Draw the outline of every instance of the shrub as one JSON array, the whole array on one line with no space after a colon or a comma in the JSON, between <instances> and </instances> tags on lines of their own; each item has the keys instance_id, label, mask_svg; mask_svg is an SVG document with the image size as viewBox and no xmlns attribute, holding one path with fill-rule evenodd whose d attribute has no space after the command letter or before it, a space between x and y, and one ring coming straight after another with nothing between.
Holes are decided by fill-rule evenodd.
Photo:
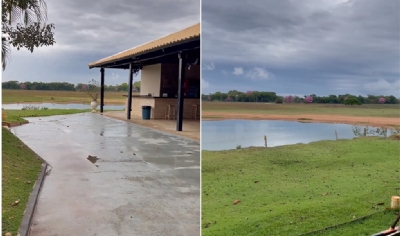
<instances>
[{"instance_id":1,"label":"shrub","mask_svg":"<svg viewBox=\"0 0 400 236\"><path fill-rule=\"evenodd\" d=\"M400 140L400 133L396 133L398 134L392 134L390 137L390 139L395 140Z\"/></svg>"},{"instance_id":2,"label":"shrub","mask_svg":"<svg viewBox=\"0 0 400 236\"><path fill-rule=\"evenodd\" d=\"M20 110L48 110L48 109L47 107L43 107L31 105L27 106L22 106L24 107Z\"/></svg>"},{"instance_id":3,"label":"shrub","mask_svg":"<svg viewBox=\"0 0 400 236\"><path fill-rule=\"evenodd\" d=\"M361 103L357 98L351 97L349 98L347 98L344 102L345 105L352 105L350 106L357 105L361 105Z\"/></svg>"},{"instance_id":4,"label":"shrub","mask_svg":"<svg viewBox=\"0 0 400 236\"><path fill-rule=\"evenodd\" d=\"M86 85L82 85L82 87L81 92L82 92L86 94L90 97L91 97L93 101L97 101L99 95L100 89L99 82L93 79Z\"/></svg>"},{"instance_id":5,"label":"shrub","mask_svg":"<svg viewBox=\"0 0 400 236\"><path fill-rule=\"evenodd\" d=\"M279 103L279 104L283 103L283 98L282 97L278 97L277 99L276 97L275 103Z\"/></svg>"}]
</instances>

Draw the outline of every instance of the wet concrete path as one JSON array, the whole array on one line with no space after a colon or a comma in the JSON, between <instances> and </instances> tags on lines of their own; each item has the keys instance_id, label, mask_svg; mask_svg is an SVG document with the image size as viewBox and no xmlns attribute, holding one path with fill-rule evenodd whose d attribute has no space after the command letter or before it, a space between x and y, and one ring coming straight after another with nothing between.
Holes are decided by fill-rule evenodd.
<instances>
[{"instance_id":1,"label":"wet concrete path","mask_svg":"<svg viewBox=\"0 0 400 236\"><path fill-rule=\"evenodd\" d=\"M44 183L33 220L31 235L51 236L96 235L200 235L200 147L198 142L171 135L126 122L104 117L98 114L85 113L73 115L36 118L28 118L30 124L12 128L13 133L50 164L52 168ZM89 154L98 158L91 158L87 159Z\"/></svg>"}]
</instances>

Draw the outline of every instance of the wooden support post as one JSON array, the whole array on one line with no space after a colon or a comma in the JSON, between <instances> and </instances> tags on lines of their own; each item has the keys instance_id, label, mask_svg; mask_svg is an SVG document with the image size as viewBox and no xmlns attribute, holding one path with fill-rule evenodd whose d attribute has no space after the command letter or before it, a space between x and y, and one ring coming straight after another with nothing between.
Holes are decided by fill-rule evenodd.
<instances>
[{"instance_id":1,"label":"wooden support post","mask_svg":"<svg viewBox=\"0 0 400 236\"><path fill-rule=\"evenodd\" d=\"M179 62L179 67L178 86L178 95L177 114L177 121L176 130L178 131L182 131L183 116L184 98L184 85L186 58L186 54L181 52L178 54Z\"/></svg>"},{"instance_id":2,"label":"wooden support post","mask_svg":"<svg viewBox=\"0 0 400 236\"><path fill-rule=\"evenodd\" d=\"M101 86L100 84L101 88L99 89L101 89L100 94L100 112L103 113L104 109L104 68L102 68L100 69L101 75Z\"/></svg>"},{"instance_id":3,"label":"wooden support post","mask_svg":"<svg viewBox=\"0 0 400 236\"><path fill-rule=\"evenodd\" d=\"M335 132L336 140L338 140L338 137L336 129Z\"/></svg>"},{"instance_id":4,"label":"wooden support post","mask_svg":"<svg viewBox=\"0 0 400 236\"><path fill-rule=\"evenodd\" d=\"M128 98L127 116L128 121L129 120L131 119L132 101L132 93L133 75L133 65L131 62L129 65L129 77Z\"/></svg>"},{"instance_id":5,"label":"wooden support post","mask_svg":"<svg viewBox=\"0 0 400 236\"><path fill-rule=\"evenodd\" d=\"M265 147L267 147L267 137L268 136L264 135Z\"/></svg>"}]
</instances>

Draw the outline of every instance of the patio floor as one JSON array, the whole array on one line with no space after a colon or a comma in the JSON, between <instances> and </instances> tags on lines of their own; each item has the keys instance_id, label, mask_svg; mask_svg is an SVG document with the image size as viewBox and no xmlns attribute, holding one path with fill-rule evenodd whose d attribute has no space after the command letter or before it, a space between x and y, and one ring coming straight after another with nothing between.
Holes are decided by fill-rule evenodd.
<instances>
[{"instance_id":1,"label":"patio floor","mask_svg":"<svg viewBox=\"0 0 400 236\"><path fill-rule=\"evenodd\" d=\"M200 146L199 142L134 124L91 113L84 113L75 115L28 118L30 123L22 126L11 128L11 131L50 165L51 169L43 184L32 221L31 236L112 235L130 236L135 235L200 235ZM89 155L99 158L87 159Z\"/></svg>"},{"instance_id":2,"label":"patio floor","mask_svg":"<svg viewBox=\"0 0 400 236\"><path fill-rule=\"evenodd\" d=\"M137 117L131 117L131 120L126 119L126 115L125 111L109 111L103 113L103 115L109 117L133 123L152 128L166 132L194 139L200 142L200 120L184 120L183 123L182 131L176 131L176 126L177 120L166 120L162 119L152 120L143 120Z\"/></svg>"}]
</instances>

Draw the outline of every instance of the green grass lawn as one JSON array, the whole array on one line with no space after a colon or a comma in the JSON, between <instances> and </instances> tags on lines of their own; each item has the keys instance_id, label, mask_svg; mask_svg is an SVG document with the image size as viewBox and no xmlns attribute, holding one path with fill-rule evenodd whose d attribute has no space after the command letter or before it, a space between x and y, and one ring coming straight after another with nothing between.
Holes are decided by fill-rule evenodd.
<instances>
[{"instance_id":1,"label":"green grass lawn","mask_svg":"<svg viewBox=\"0 0 400 236\"><path fill-rule=\"evenodd\" d=\"M298 235L353 220L375 212L383 212L390 203L391 196L400 194L400 168L399 155L400 141L372 137L352 140L322 141L309 144L300 144L269 148L249 148L225 151L202 151L202 235ZM350 224L328 231L320 235L369 235L389 227L396 216L379 213L385 216L366 219L368 226L361 234L362 225ZM237 205L232 204L236 200L241 200Z\"/></svg>"},{"instance_id":2,"label":"green grass lawn","mask_svg":"<svg viewBox=\"0 0 400 236\"><path fill-rule=\"evenodd\" d=\"M7 232L11 232L13 235L17 235L18 230L31 192L33 188L34 184L38 177L43 161L30 149L7 129L2 128L2 236ZM19 199L18 205L12 206L13 203Z\"/></svg>"},{"instance_id":3,"label":"green grass lawn","mask_svg":"<svg viewBox=\"0 0 400 236\"><path fill-rule=\"evenodd\" d=\"M342 104L286 104L264 103L236 102L208 102L202 101L202 111L207 112L219 112L255 114L266 114L289 115L300 115L305 114L310 115L314 114L321 115L341 115L360 116L383 117L400 117L400 105L398 104L393 105L387 104L366 104L359 106L346 106Z\"/></svg>"},{"instance_id":4,"label":"green grass lawn","mask_svg":"<svg viewBox=\"0 0 400 236\"><path fill-rule=\"evenodd\" d=\"M7 118L3 119L4 122L25 122L27 121L23 118L26 117L41 117L46 116L63 115L74 114L86 112L88 112L91 110L71 109L50 109L46 110L3 110L2 112L6 114Z\"/></svg>"},{"instance_id":5,"label":"green grass lawn","mask_svg":"<svg viewBox=\"0 0 400 236\"><path fill-rule=\"evenodd\" d=\"M365 219L361 220L356 220L353 222L326 230L322 230L318 232L306 234L310 236L312 235L317 236L332 236L355 235L362 235L369 236L375 233L388 229L395 220L398 213L392 210L388 211L385 211L377 213Z\"/></svg>"},{"instance_id":6,"label":"green grass lawn","mask_svg":"<svg viewBox=\"0 0 400 236\"><path fill-rule=\"evenodd\" d=\"M16 102L24 103L41 103L45 102L56 103L84 103L88 104L92 101L90 97L84 93L77 91L56 91L34 90L10 90L2 89L2 103L18 103ZM104 98L106 104L124 104L126 99L123 95L127 95L127 92L105 92Z\"/></svg>"}]
</instances>

